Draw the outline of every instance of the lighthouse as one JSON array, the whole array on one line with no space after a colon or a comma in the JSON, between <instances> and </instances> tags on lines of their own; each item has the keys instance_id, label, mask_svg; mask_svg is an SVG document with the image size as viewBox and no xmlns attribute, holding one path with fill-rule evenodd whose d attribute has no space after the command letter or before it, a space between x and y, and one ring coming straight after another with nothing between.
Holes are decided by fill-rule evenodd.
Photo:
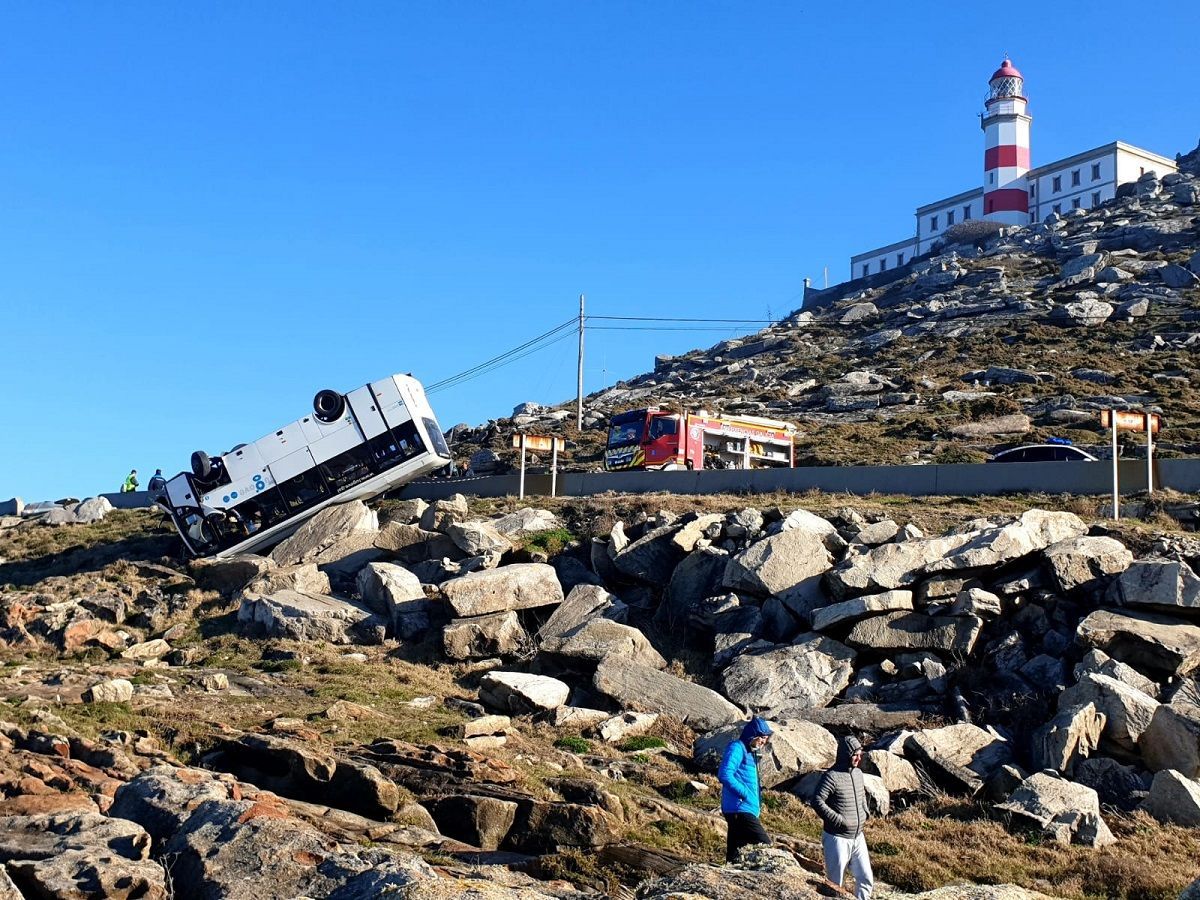
<instances>
[{"instance_id":1,"label":"lighthouse","mask_svg":"<svg viewBox=\"0 0 1200 900\"><path fill-rule=\"evenodd\" d=\"M1011 225L1024 225L1029 223L1029 196L1026 175L1030 169L1030 130L1031 118L1027 113L1027 100L1024 94L1024 79L1007 57L990 79L988 96L981 117L981 126L985 134L985 156L983 198L984 219Z\"/></svg>"}]
</instances>

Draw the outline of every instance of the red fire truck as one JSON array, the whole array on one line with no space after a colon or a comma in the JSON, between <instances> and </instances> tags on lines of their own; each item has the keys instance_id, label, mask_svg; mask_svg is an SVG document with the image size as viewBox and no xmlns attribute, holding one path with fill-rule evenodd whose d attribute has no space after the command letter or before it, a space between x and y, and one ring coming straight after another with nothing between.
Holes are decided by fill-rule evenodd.
<instances>
[{"instance_id":1,"label":"red fire truck","mask_svg":"<svg viewBox=\"0 0 1200 900\"><path fill-rule=\"evenodd\" d=\"M750 416L714 416L704 411L697 413L677 413L656 408L647 408L620 413L611 418L605 457L605 467L607 471L630 470L786 467L794 466L793 437L796 429L791 423Z\"/></svg>"}]
</instances>

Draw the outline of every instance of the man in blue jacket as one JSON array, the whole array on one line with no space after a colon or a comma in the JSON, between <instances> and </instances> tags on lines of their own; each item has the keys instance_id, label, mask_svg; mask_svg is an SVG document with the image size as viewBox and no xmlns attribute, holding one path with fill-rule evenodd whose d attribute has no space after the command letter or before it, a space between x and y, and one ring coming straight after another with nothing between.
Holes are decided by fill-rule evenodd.
<instances>
[{"instance_id":1,"label":"man in blue jacket","mask_svg":"<svg viewBox=\"0 0 1200 900\"><path fill-rule=\"evenodd\" d=\"M740 847L753 844L771 844L771 840L759 819L761 798L756 753L768 743L772 731L768 723L760 717L754 717L743 729L739 738L731 742L725 751L718 772L718 778L721 784L721 810L728 824L727 861L734 862Z\"/></svg>"}]
</instances>

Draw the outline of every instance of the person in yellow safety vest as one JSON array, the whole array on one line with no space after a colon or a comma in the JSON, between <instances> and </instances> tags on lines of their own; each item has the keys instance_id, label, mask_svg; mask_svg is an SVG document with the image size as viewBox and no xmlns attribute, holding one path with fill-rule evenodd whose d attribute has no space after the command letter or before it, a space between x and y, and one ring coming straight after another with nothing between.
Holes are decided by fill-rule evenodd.
<instances>
[{"instance_id":1,"label":"person in yellow safety vest","mask_svg":"<svg viewBox=\"0 0 1200 900\"><path fill-rule=\"evenodd\" d=\"M121 493L134 492L139 488L139 482L137 478L137 470L133 468L125 480L121 488Z\"/></svg>"}]
</instances>

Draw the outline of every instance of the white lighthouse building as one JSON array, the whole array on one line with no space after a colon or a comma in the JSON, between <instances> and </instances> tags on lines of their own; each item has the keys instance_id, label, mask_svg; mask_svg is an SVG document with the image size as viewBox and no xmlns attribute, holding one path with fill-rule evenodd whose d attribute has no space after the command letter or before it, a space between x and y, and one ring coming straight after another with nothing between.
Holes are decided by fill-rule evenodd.
<instances>
[{"instance_id":1,"label":"white lighthouse building","mask_svg":"<svg viewBox=\"0 0 1200 900\"><path fill-rule=\"evenodd\" d=\"M980 218L1008 225L1029 225L1053 213L1092 208L1116 196L1117 187L1153 170L1161 177L1178 169L1172 159L1117 141L1031 169L1031 121L1022 73L1006 58L990 78L980 122L984 135L983 183L978 187L917 207L914 233L905 239L851 256L851 280L876 275L908 264L916 256L928 253L956 223Z\"/></svg>"},{"instance_id":2,"label":"white lighthouse building","mask_svg":"<svg viewBox=\"0 0 1200 900\"><path fill-rule=\"evenodd\" d=\"M1023 77L1008 58L989 80L989 93L981 119L981 126L985 134L985 152L983 198L983 218L1011 225L1027 225L1029 212L1026 174L1030 169L1030 117L1027 112Z\"/></svg>"}]
</instances>

